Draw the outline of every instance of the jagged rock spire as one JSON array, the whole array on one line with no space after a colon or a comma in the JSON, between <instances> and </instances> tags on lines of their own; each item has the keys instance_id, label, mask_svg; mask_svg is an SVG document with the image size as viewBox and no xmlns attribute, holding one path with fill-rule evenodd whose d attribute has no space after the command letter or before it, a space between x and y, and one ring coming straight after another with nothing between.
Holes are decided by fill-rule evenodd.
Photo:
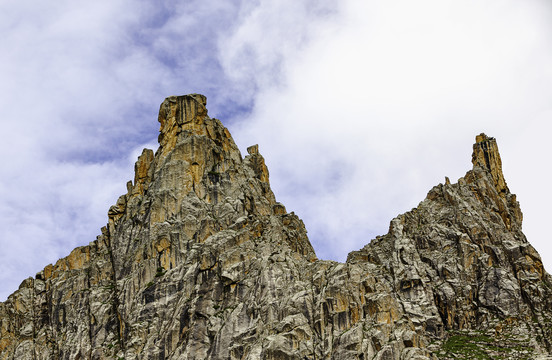
<instances>
[{"instance_id":1,"label":"jagged rock spire","mask_svg":"<svg viewBox=\"0 0 552 360\"><path fill-rule=\"evenodd\" d=\"M204 125L204 121L207 116L206 101L206 96L199 94L192 94L180 96L171 96L165 99L160 106L158 120L160 123L160 132L158 140L160 145L160 150L163 156L171 151L175 146L180 134L186 131L200 135L204 135L206 129Z\"/></svg>"},{"instance_id":2,"label":"jagged rock spire","mask_svg":"<svg viewBox=\"0 0 552 360\"><path fill-rule=\"evenodd\" d=\"M495 138L487 136L486 134L482 133L476 136L476 142L473 146L472 162L474 167L478 166L488 170L491 174L497 191L501 194L509 193L509 190L506 184L502 170L502 163L497 144Z\"/></svg>"}]
</instances>

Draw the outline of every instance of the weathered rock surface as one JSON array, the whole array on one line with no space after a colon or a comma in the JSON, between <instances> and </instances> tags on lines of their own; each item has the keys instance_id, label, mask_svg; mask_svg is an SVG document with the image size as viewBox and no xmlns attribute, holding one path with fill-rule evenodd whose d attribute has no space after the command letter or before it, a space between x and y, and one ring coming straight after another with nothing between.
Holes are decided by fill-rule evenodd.
<instances>
[{"instance_id":1,"label":"weathered rock surface","mask_svg":"<svg viewBox=\"0 0 552 360\"><path fill-rule=\"evenodd\" d=\"M472 169L454 185L448 181L433 188L417 208L392 220L389 232L349 255L346 263L318 260L308 239L303 222L276 200L269 186L269 173L257 145L248 148L248 155L243 158L227 130L218 120L207 117L205 96L194 94L167 98L160 107L159 118L161 125L158 151L145 150L136 163L134 181L127 184L127 190L108 211L108 222L97 239L28 279L0 307L0 359L338 359L535 358L552 354L552 278L544 271L540 257L521 232L522 215L514 194L510 193L503 176L496 141L482 134L475 140Z\"/></svg>"},{"instance_id":2,"label":"weathered rock surface","mask_svg":"<svg viewBox=\"0 0 552 360\"><path fill-rule=\"evenodd\" d=\"M521 230L522 214L515 196L508 189L502 173L500 157L495 139L482 134L476 137L472 156L473 168L454 185L448 181L433 188L417 208L392 220L389 233L374 240L359 251L349 254L348 263L356 264L368 262L382 266L381 276L394 287L394 295L405 311L405 317L416 323L417 333L421 328L433 343L429 347L436 355L447 358L489 358L534 359L539 353L550 354L552 342L552 278L545 272L539 255L527 241ZM436 339L449 340L444 343Z\"/></svg>"}]
</instances>

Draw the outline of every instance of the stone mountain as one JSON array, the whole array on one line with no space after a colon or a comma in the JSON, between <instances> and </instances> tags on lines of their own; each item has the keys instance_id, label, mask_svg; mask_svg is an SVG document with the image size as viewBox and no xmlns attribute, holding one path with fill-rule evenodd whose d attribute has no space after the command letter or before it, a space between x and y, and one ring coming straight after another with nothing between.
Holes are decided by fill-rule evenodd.
<instances>
[{"instance_id":1,"label":"stone mountain","mask_svg":"<svg viewBox=\"0 0 552 360\"><path fill-rule=\"evenodd\" d=\"M473 147L473 168L452 185L449 180L432 188L418 207L392 220L387 234L376 238L360 250L350 253L345 263L317 259L301 220L276 200L269 183L269 173L256 145L249 148L244 159L227 130L218 119L208 118L205 96L194 94L167 98L160 106L159 121L161 125L158 151L144 150L136 163L134 181L127 184L127 190L108 211L108 222L97 239L22 282L20 288L0 305L0 359L446 359L549 359L552 353L552 277L544 271L540 257L521 232L522 213L503 176L496 140L481 133Z\"/></svg>"}]
</instances>

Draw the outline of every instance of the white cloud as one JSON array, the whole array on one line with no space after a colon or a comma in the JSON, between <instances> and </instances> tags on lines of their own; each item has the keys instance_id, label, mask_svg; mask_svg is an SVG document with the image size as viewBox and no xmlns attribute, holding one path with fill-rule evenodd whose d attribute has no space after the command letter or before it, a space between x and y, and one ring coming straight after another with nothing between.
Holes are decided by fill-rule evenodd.
<instances>
[{"instance_id":1,"label":"white cloud","mask_svg":"<svg viewBox=\"0 0 552 360\"><path fill-rule=\"evenodd\" d=\"M281 85L281 81L285 79L286 68L289 62L293 61L297 52L301 49L315 36L317 30L335 16L335 1L331 0L317 1L304 1L300 2L287 0L288 1L259 1L253 4L247 4L240 9L240 21L233 30L220 38L219 42L220 60L226 74L233 80L241 85L240 90L251 96L258 90L277 85Z\"/></svg>"}]
</instances>

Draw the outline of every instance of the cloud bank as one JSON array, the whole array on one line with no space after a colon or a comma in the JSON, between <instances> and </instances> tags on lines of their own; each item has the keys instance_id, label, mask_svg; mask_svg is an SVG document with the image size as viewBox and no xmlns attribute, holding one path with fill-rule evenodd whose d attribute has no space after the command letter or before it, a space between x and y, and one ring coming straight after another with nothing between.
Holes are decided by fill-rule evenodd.
<instances>
[{"instance_id":1,"label":"cloud bank","mask_svg":"<svg viewBox=\"0 0 552 360\"><path fill-rule=\"evenodd\" d=\"M278 199L303 218L319 258L343 260L349 251L360 248L376 235L385 233L391 218L417 205L431 187L449 176L453 182L471 168L470 157L475 134L483 131L499 140L505 176L511 191L517 194L525 215L524 232L543 257L546 269L552 269L552 249L546 240L547 208L552 196L543 189L550 175L548 137L552 125L552 74L551 7L547 1L514 2L392 1L325 1L187 2L183 4L147 1L138 4L123 0L107 2L61 2L45 5L30 0L0 5L0 78L0 145L4 158L0 186L0 302L13 292L22 280L69 253L72 248L92 242L107 219L106 211L125 190L125 182L132 177L134 161L143 147L156 148L158 106L165 96L195 92L207 94L210 115L218 117L228 126L241 149L258 142L271 172L271 183Z\"/></svg>"}]
</instances>

